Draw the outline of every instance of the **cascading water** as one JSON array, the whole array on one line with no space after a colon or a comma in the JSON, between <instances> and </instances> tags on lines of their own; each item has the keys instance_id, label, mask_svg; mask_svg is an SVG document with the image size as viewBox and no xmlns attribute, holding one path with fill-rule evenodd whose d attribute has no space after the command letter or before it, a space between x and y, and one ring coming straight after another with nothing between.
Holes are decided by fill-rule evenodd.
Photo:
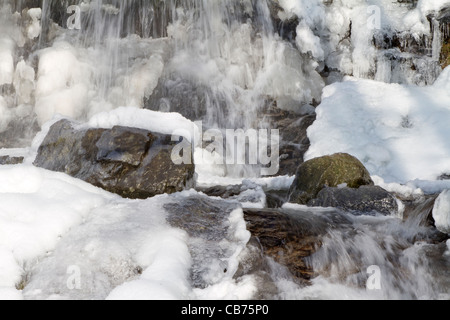
<instances>
[{"instance_id":1,"label":"cascading water","mask_svg":"<svg viewBox=\"0 0 450 320\"><path fill-rule=\"evenodd\" d=\"M204 129L248 129L271 128L274 124L267 119L266 112L271 107L285 111L301 125L301 117L314 115L314 108L321 103L325 87L352 75L352 80L371 79L380 83L425 86L433 84L442 71L439 60L444 39L448 39L448 5L439 0L446 11L428 1L357 1L223 0L163 0L141 1L113 0L40 0L3 1L0 10L0 149L28 147L38 132L57 114L84 122L103 112L109 112L123 106L178 113L192 121L201 121ZM340 298L341 291L350 298L443 298L448 299L448 248L426 221L430 207L406 217L355 217L341 211L331 212L345 223L332 227L320 241L321 245L306 261L319 276L306 286L273 260L264 261L262 269L245 276L236 285L226 274L217 278L215 272L231 266L237 273L237 264L226 265L227 255L236 256L242 251L251 258L251 248L243 249L247 240L245 232L241 230L239 211L234 211L230 222L227 215L222 216L217 228L225 230L231 225L236 234L221 234L219 238L225 248L216 248L207 254L200 252L212 248L211 240L219 235L206 232L196 239L170 231L164 236L166 243L175 243L181 258L180 269L190 266L186 245L193 251L194 284L181 282L184 289L199 285L189 297L207 296L217 288L231 288L234 296L295 299ZM90 274L93 282L101 287L98 297L105 298L114 287L140 274L134 259L144 264L163 253L127 251L117 243L103 255L91 253L109 242L108 236L86 240L73 231L62 243L67 246L74 238L79 242L79 253L92 247L90 258L100 266ZM92 226L87 224L80 230L87 235L97 232L96 226L108 221L107 232L115 232L121 218L133 229L137 224L136 215L144 227L156 232L167 208L172 208L171 219L177 222L186 200L182 194L176 205L164 198L166 209L156 200L147 203L160 209L156 218L139 217L145 204L112 203L104 211L94 198L88 201L99 215ZM235 178L259 177L254 165L230 165L205 168L208 175ZM89 268L81 253L71 257L59 247L52 258L33 270L45 280L54 271L52 265L70 259ZM388 276L382 279L382 290L365 291L366 269L376 265ZM35 276L25 293L31 298L42 286L44 281ZM124 241L132 246L139 241L149 241L146 230L142 230ZM102 260L109 254L134 261L130 264L113 261L108 267ZM250 186L238 200L248 205L253 190ZM65 294L89 299L89 290L74 294L63 287ZM411 129L414 124L403 114L403 129ZM311 210L311 216L327 217L322 209ZM115 280L110 282L95 277L106 272ZM199 200L193 196L186 211L186 216ZM121 207L113 221L106 215ZM210 268L202 264L205 257L214 265ZM228 212L218 204L218 212ZM52 295L50 289L39 296ZM204 289L212 283L212 291Z\"/></svg>"}]
</instances>

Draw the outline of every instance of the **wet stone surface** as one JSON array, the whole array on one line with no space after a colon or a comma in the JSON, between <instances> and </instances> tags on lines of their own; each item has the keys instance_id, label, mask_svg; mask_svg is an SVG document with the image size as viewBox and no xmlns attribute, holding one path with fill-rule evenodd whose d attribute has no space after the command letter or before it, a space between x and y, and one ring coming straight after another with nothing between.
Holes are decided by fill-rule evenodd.
<instances>
[{"instance_id":1,"label":"wet stone surface","mask_svg":"<svg viewBox=\"0 0 450 320\"><path fill-rule=\"evenodd\" d=\"M126 198L134 198L143 199L160 194L177 192L193 186L194 165L175 165L171 159L172 150L177 143L171 141L171 136L154 133L140 129L124 127L115 127L109 130L103 129L75 130L70 121L62 120L52 126L48 134L39 149L34 165L43 168L54 171L63 172Z\"/></svg>"}]
</instances>

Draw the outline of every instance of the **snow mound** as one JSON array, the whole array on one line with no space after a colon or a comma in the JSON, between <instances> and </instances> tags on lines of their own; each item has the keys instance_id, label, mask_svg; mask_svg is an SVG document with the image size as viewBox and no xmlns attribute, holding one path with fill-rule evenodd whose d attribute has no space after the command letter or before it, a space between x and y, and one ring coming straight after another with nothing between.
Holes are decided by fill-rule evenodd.
<instances>
[{"instance_id":1,"label":"snow mound","mask_svg":"<svg viewBox=\"0 0 450 320\"><path fill-rule=\"evenodd\" d=\"M317 120L308 130L311 146L305 157L309 159L339 152L346 152L355 156L362 161L371 174L383 178L387 183L392 182L403 183L414 180L436 180L439 176L450 172L450 129L448 125L450 121L450 68L446 68L433 86L421 87L385 83L348 77L344 82L331 85L325 88L322 103L317 109Z\"/></svg>"}]
</instances>

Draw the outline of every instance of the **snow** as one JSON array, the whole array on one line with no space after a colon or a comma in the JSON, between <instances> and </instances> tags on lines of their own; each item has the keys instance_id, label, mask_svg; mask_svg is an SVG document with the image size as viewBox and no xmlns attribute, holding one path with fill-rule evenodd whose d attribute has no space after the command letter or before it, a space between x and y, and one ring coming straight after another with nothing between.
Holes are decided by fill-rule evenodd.
<instances>
[{"instance_id":1,"label":"snow","mask_svg":"<svg viewBox=\"0 0 450 320\"><path fill-rule=\"evenodd\" d=\"M6 166L0 168L0 175L2 183L0 187L0 270L2 270L0 280L0 287L10 288L10 292L14 297L15 293L12 288L20 282L28 265L32 263L54 249L62 235L69 231L72 227L81 223L91 209L105 204L112 196L86 183L70 178L65 175L42 170L29 166Z\"/></svg>"},{"instance_id":2,"label":"snow","mask_svg":"<svg viewBox=\"0 0 450 320\"><path fill-rule=\"evenodd\" d=\"M188 280L191 263L191 258L187 244L186 234L179 230L161 230L151 236L147 242L140 248L137 261L140 265L147 265L149 266L143 273L140 279L125 283L117 287L108 295L107 299L112 300L166 300L187 299L190 291L190 286Z\"/></svg>"},{"instance_id":3,"label":"snow","mask_svg":"<svg viewBox=\"0 0 450 320\"><path fill-rule=\"evenodd\" d=\"M450 189L449 189L442 192L436 200L433 210L433 216L435 223L437 229L444 233L450 234Z\"/></svg>"},{"instance_id":4,"label":"snow","mask_svg":"<svg viewBox=\"0 0 450 320\"><path fill-rule=\"evenodd\" d=\"M167 113L136 108L137 107L120 107L109 112L104 112L94 115L88 122L88 126L94 128L100 128L109 129L115 126L120 126L133 127L169 135L186 137L190 142L192 138L200 136L199 129L195 123L187 119L178 113Z\"/></svg>"},{"instance_id":5,"label":"snow","mask_svg":"<svg viewBox=\"0 0 450 320\"><path fill-rule=\"evenodd\" d=\"M166 202L182 202L185 197L203 196L193 190L170 196L164 195L145 200L132 200L124 199L64 174L52 172L24 164L0 167L0 277L0 297L6 299L108 299L112 300L135 299L215 299L228 298L251 299L256 290L256 280L250 276L237 280L232 277L238 269L240 259L251 236L246 229L242 209L235 209L228 218L228 240L222 240L221 245L226 255L212 261L210 265L205 265L211 286L203 289L193 288L189 280L192 261L190 246L194 240L200 251L203 244L197 240L190 239L186 232L168 225L166 221L167 212L162 208ZM225 274L217 276L216 267L222 268L224 262L229 271ZM74 276L79 276L78 282L72 282ZM22 282L26 285L24 290L20 287Z\"/></svg>"},{"instance_id":6,"label":"snow","mask_svg":"<svg viewBox=\"0 0 450 320\"><path fill-rule=\"evenodd\" d=\"M0 115L1 113L0 122L0 133L5 131L7 129L9 122L12 118L12 115L10 110L9 109L5 100L1 95L0 97Z\"/></svg>"},{"instance_id":7,"label":"snow","mask_svg":"<svg viewBox=\"0 0 450 320\"><path fill-rule=\"evenodd\" d=\"M450 118L450 93L449 86L450 68L447 68L433 86L421 87L384 83L347 77L344 82L331 85L325 88L322 103L317 109L317 120L307 131L312 144L304 158L309 159L339 152L346 152L353 155L363 162L371 174L378 176L387 182L406 183L413 180L436 180L440 175L450 172L450 131L448 125Z\"/></svg>"}]
</instances>

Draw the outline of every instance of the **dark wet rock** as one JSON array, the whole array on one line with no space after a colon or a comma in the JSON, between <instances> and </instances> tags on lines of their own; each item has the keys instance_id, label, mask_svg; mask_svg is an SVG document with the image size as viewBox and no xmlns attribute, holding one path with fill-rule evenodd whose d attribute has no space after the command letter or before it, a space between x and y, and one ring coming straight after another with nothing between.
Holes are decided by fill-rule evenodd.
<instances>
[{"instance_id":1,"label":"dark wet rock","mask_svg":"<svg viewBox=\"0 0 450 320\"><path fill-rule=\"evenodd\" d=\"M266 209L246 209L244 212L244 218L247 224L247 228L260 244L265 254L273 259L280 264L287 267L291 273L299 279L310 280L314 275L314 271L308 262L308 258L321 247L321 242L322 238L330 229L340 226L349 225L350 221L343 214L336 210L332 210L324 211L318 214L308 210Z\"/></svg>"},{"instance_id":2,"label":"dark wet rock","mask_svg":"<svg viewBox=\"0 0 450 320\"><path fill-rule=\"evenodd\" d=\"M448 40L443 44L440 57L440 62L443 69L450 65L450 39L446 39Z\"/></svg>"},{"instance_id":3,"label":"dark wet rock","mask_svg":"<svg viewBox=\"0 0 450 320\"><path fill-rule=\"evenodd\" d=\"M267 208L273 208L271 209L281 208L288 200L288 190L268 190L265 192L266 196L266 202Z\"/></svg>"},{"instance_id":4,"label":"dark wet rock","mask_svg":"<svg viewBox=\"0 0 450 320\"><path fill-rule=\"evenodd\" d=\"M218 197L229 200L235 200L241 203L245 207L247 203L261 204L265 207L270 208L280 208L287 202L288 194L288 190L279 189L267 189L244 179L243 185L216 186L210 187L196 187L196 190L212 197ZM263 203L264 197L266 204Z\"/></svg>"},{"instance_id":5,"label":"dark wet rock","mask_svg":"<svg viewBox=\"0 0 450 320\"><path fill-rule=\"evenodd\" d=\"M398 206L396 198L384 189L378 186L362 186L358 189L350 188L325 188L320 191L315 199L309 201L308 206L333 207L345 210L349 210L357 214L373 214L380 213L384 215L390 215L398 212Z\"/></svg>"},{"instance_id":6,"label":"dark wet rock","mask_svg":"<svg viewBox=\"0 0 450 320\"><path fill-rule=\"evenodd\" d=\"M158 83L151 96L144 98L144 107L149 110L167 112L176 112L180 114L184 117L193 121L202 120L206 115L208 95L208 91L206 87L197 85L189 80L181 80L180 77L167 75L162 77Z\"/></svg>"},{"instance_id":7,"label":"dark wet rock","mask_svg":"<svg viewBox=\"0 0 450 320\"><path fill-rule=\"evenodd\" d=\"M197 190L209 196L214 197L220 197L224 199L227 199L238 195L241 194L242 190L242 185L231 185L225 186L219 185L217 186L201 188L197 188Z\"/></svg>"},{"instance_id":8,"label":"dark wet rock","mask_svg":"<svg viewBox=\"0 0 450 320\"><path fill-rule=\"evenodd\" d=\"M0 156L0 165L14 165L23 163L24 159L24 157L20 157L4 156Z\"/></svg>"},{"instance_id":9,"label":"dark wet rock","mask_svg":"<svg viewBox=\"0 0 450 320\"><path fill-rule=\"evenodd\" d=\"M280 5L277 0L269 0L268 5L274 28L283 39L290 41L295 41L297 34L297 27L300 21L300 20L296 15L292 15L288 18L284 20L280 18L280 13L284 13L284 9Z\"/></svg>"},{"instance_id":10,"label":"dark wet rock","mask_svg":"<svg viewBox=\"0 0 450 320\"><path fill-rule=\"evenodd\" d=\"M36 116L34 114L23 117L20 121L14 120L9 123L5 131L0 133L0 148L19 148L28 147L30 143L35 136L40 130L40 128L37 122Z\"/></svg>"},{"instance_id":11,"label":"dark wet rock","mask_svg":"<svg viewBox=\"0 0 450 320\"><path fill-rule=\"evenodd\" d=\"M39 149L34 165L53 171L63 172L99 187L127 198L147 198L160 194L177 192L193 186L194 165L175 165L171 159L171 154L176 142L171 142L171 136L154 133L144 130L118 126L109 130L103 129L76 130L69 120L61 120L52 126Z\"/></svg>"},{"instance_id":12,"label":"dark wet rock","mask_svg":"<svg viewBox=\"0 0 450 320\"><path fill-rule=\"evenodd\" d=\"M299 114L279 108L276 101L273 101L266 109L263 114L263 120L268 123L272 129L278 129L280 134L280 148L279 152L280 156L279 165L279 170L277 175L287 175L291 176L295 175L297 169L300 164L304 162L304 155L310 146L310 141L307 135L307 129L313 124L316 119L316 115L313 111L312 113ZM300 104L297 109L301 109Z\"/></svg>"},{"instance_id":13,"label":"dark wet rock","mask_svg":"<svg viewBox=\"0 0 450 320\"><path fill-rule=\"evenodd\" d=\"M374 185L369 173L362 163L358 159L348 154L341 153L333 155L321 157L310 160L300 165L297 170L295 179L291 187L289 194L289 201L295 203L302 204L306 204L312 199L316 198L318 193L325 187L337 187L343 184L351 188L358 188L364 185Z\"/></svg>"},{"instance_id":14,"label":"dark wet rock","mask_svg":"<svg viewBox=\"0 0 450 320\"><path fill-rule=\"evenodd\" d=\"M438 180L450 180L450 174L442 174L442 175L438 177Z\"/></svg>"}]
</instances>

